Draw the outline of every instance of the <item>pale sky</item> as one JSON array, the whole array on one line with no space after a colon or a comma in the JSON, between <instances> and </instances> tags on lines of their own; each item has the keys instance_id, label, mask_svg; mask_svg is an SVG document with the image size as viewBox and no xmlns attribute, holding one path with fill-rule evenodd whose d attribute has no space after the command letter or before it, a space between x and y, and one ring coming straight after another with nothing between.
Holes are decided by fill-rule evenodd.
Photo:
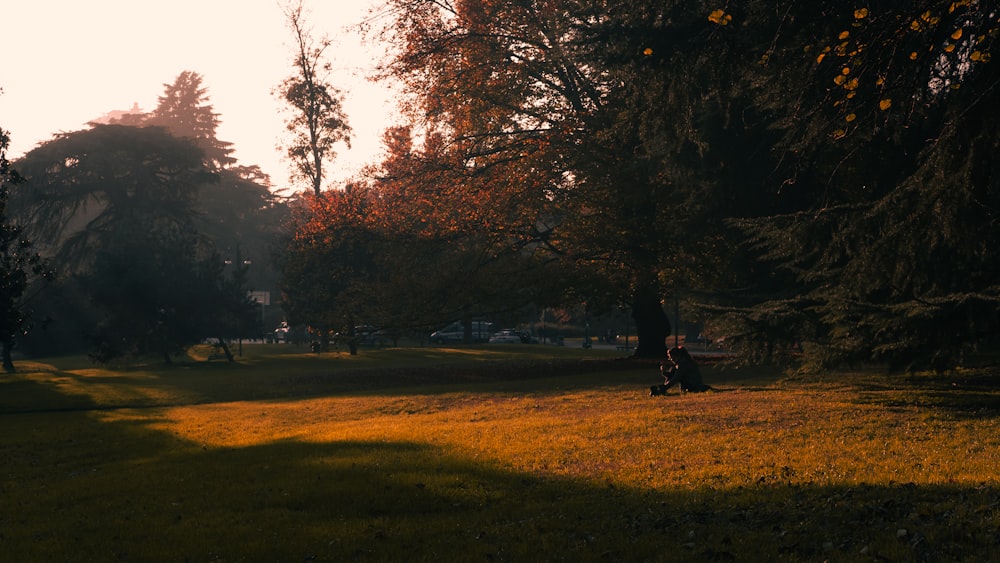
<instances>
[{"instance_id":1,"label":"pale sky","mask_svg":"<svg viewBox=\"0 0 1000 563\"><path fill-rule=\"evenodd\" d=\"M211 104L222 120L216 134L220 140L231 142L240 165L259 165L278 189L289 187L288 167L277 145L285 134L280 102L271 92L292 71L292 39L278 0L173 0L166 2L139 0L0 0L0 21L4 21L0 42L0 126L12 135L9 157L15 159L55 134L83 129L87 122L114 110L127 110L137 103L144 112L154 109L166 85L187 69L201 74ZM361 35L346 28L367 18L370 6L381 6L381 0L304 0L315 39L327 34L335 43L325 52L334 69L328 80L345 92L345 109L354 132L351 150L341 145L330 176L339 182L379 156L382 132L395 114L389 87L365 80L370 67L382 57L381 48L363 42Z\"/></svg>"}]
</instances>

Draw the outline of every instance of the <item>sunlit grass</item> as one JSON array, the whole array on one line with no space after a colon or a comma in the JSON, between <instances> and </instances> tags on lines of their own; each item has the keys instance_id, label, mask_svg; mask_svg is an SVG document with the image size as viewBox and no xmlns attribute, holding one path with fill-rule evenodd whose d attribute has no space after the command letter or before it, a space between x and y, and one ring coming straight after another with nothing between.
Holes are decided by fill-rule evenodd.
<instances>
[{"instance_id":1,"label":"sunlit grass","mask_svg":"<svg viewBox=\"0 0 1000 563\"><path fill-rule=\"evenodd\" d=\"M544 368L553 358L541 347L379 351L358 356L248 354L239 365L209 364L113 371L40 364L0 382L1 453L7 461L0 479L0 560L406 560L872 560L996 560L1000 519L1000 388L963 375L954 381L844 374L826 381L791 380L776 372L732 373L706 368L706 378L717 392L649 398L643 390L656 379L655 369L627 369L612 361L601 370L564 368L599 356L551 348L564 367L547 378L531 372L529 360Z\"/></svg>"}]
</instances>

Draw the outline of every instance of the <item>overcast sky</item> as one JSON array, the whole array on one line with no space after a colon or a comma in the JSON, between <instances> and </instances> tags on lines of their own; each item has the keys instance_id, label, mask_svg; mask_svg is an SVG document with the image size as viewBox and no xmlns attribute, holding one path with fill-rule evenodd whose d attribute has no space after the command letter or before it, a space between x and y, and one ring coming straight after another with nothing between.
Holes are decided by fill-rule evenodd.
<instances>
[{"instance_id":1,"label":"overcast sky","mask_svg":"<svg viewBox=\"0 0 1000 563\"><path fill-rule=\"evenodd\" d=\"M0 63L0 126L13 136L9 156L15 158L57 133L84 129L86 122L114 110L126 110L136 104L146 112L154 109L166 83L171 83L185 69L201 74L212 106L220 116L218 139L233 143L240 165L258 164L270 176L276 188L288 187L288 167L276 146L284 135L280 103L271 92L292 70L292 38L277 0L173 0L164 3L139 0L6 0L0 8L2 57ZM342 180L379 155L381 135L394 113L388 88L365 80L370 68L381 56L381 48L363 43L361 35L348 28L366 18L370 6L382 4L379 0L304 0L316 38L326 33L335 42L326 55L335 69L329 80L345 92L345 108L354 133L351 150L341 146L332 174Z\"/></svg>"}]
</instances>

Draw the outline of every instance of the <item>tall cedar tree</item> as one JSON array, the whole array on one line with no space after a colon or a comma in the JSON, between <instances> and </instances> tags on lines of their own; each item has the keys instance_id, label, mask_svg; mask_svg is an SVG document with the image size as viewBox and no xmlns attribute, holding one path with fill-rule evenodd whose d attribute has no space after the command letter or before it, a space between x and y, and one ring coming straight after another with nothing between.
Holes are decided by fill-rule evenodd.
<instances>
[{"instance_id":1,"label":"tall cedar tree","mask_svg":"<svg viewBox=\"0 0 1000 563\"><path fill-rule=\"evenodd\" d=\"M48 235L47 243L58 249L57 260L74 273L101 316L87 327L95 341L94 359L107 362L123 355L156 353L169 361L170 355L208 335L228 336L218 322L238 305L246 319L259 315L244 290L223 279L221 259L206 246L193 227L196 187L212 179L201 150L189 141L176 138L162 128L96 124L93 129L63 134L28 153L19 163L26 181L18 190L26 215Z\"/></svg>"},{"instance_id":2,"label":"tall cedar tree","mask_svg":"<svg viewBox=\"0 0 1000 563\"><path fill-rule=\"evenodd\" d=\"M166 84L155 109L146 115L128 114L128 125L165 127L173 136L190 140L203 151L206 166L217 173L213 180L199 185L195 202L197 217L195 223L200 233L211 239L226 258L233 261L237 249L254 264L246 273L248 282L255 288L273 288L277 285L276 275L270 261L271 245L286 217L287 211L270 190L270 178L256 165L238 165L231 143L218 139L217 130L221 121L210 102L208 91L203 85L203 76L193 71L182 71L172 83Z\"/></svg>"},{"instance_id":3,"label":"tall cedar tree","mask_svg":"<svg viewBox=\"0 0 1000 563\"><path fill-rule=\"evenodd\" d=\"M291 115L286 122L287 129L292 136L285 150L294 167L293 179L305 179L316 195L323 190L325 177L324 164L335 157L334 145L341 142L350 147L350 129L343 108L343 95L327 79L331 66L325 59L325 52L331 43L326 37L317 42L311 35L302 2L298 1L284 6L286 21L295 41L294 46L296 50L293 61L295 74L285 79L277 89L278 95L288 104Z\"/></svg>"}]
</instances>

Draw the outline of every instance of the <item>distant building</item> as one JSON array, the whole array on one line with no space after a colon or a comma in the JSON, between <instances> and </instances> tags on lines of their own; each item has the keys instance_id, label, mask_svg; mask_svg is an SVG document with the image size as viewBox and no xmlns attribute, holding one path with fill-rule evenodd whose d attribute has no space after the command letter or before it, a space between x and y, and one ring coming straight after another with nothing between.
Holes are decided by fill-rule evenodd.
<instances>
[{"instance_id":1,"label":"distant building","mask_svg":"<svg viewBox=\"0 0 1000 563\"><path fill-rule=\"evenodd\" d=\"M114 110L107 113L98 118L91 120L89 124L111 124L136 125L145 119L147 114L140 108L136 101L130 110Z\"/></svg>"}]
</instances>

